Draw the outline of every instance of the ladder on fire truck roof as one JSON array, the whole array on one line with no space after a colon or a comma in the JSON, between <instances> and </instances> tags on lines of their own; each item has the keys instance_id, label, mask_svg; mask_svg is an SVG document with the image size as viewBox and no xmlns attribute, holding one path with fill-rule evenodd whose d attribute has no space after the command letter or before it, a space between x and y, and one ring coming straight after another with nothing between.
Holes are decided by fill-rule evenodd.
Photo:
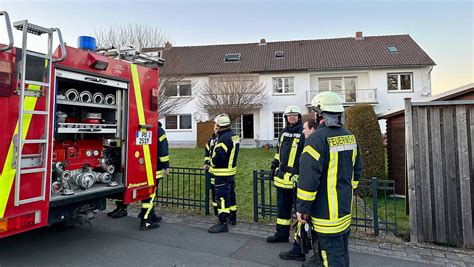
<instances>
[{"instance_id":1,"label":"ladder on fire truck roof","mask_svg":"<svg viewBox=\"0 0 474 267\"><path fill-rule=\"evenodd\" d=\"M156 68L164 64L164 60L161 56L161 52L158 52L156 56L140 52L139 49L132 46L125 46L115 47L114 46L107 48L97 48L97 54L105 56L123 60L136 64L145 66L151 68Z\"/></svg>"},{"instance_id":2,"label":"ladder on fire truck roof","mask_svg":"<svg viewBox=\"0 0 474 267\"><path fill-rule=\"evenodd\" d=\"M7 30L8 37L9 43L6 47L2 47L0 48L0 52L6 51L11 49L13 46L13 35L12 33L10 21L8 13L5 11L0 11L0 16L4 16L6 26Z\"/></svg>"},{"instance_id":3,"label":"ladder on fire truck roof","mask_svg":"<svg viewBox=\"0 0 474 267\"><path fill-rule=\"evenodd\" d=\"M14 206L18 206L28 203L45 200L47 176L47 153L49 146L48 139L50 127L50 115L51 109L50 105L51 87L51 77L52 63L64 60L66 56L66 52L62 38L61 31L57 28L47 28L32 24L25 20L13 23L13 27L22 32L22 36L21 73L19 76L20 86L16 91L19 96L19 117L17 126L18 130L14 142L15 155L12 164L16 170ZM41 195L29 198L20 199L20 189L22 174L41 173L42 178L41 182L42 186L41 191ZM27 61L27 55L45 60L45 68L43 80L27 80L26 75L28 66ZM27 139L27 133L23 128L23 123L31 120L34 115L39 116L45 116L45 125L40 139ZM48 49L47 54L27 50L27 40L28 34L40 36L44 34L48 36ZM25 107L25 103L33 98L39 98L45 96L46 110L35 110L35 105ZM61 58L57 59L53 57L53 35L56 31L58 36L61 49ZM40 154L23 154L22 151L24 144L38 144L40 147Z\"/></svg>"}]
</instances>

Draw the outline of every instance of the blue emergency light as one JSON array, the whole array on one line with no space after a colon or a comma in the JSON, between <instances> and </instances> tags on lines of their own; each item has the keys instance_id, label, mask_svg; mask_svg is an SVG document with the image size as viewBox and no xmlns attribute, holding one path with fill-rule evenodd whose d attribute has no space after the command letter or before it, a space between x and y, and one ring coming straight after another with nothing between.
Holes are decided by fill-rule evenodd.
<instances>
[{"instance_id":1,"label":"blue emergency light","mask_svg":"<svg viewBox=\"0 0 474 267\"><path fill-rule=\"evenodd\" d=\"M92 52L96 52L96 42L95 38L88 36L79 36L78 39L78 48L87 51Z\"/></svg>"}]
</instances>

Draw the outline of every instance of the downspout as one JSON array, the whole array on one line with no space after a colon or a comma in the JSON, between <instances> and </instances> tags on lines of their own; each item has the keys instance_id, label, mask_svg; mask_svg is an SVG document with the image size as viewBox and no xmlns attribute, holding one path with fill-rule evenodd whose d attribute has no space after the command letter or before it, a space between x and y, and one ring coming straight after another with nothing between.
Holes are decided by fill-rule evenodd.
<instances>
[{"instance_id":1,"label":"downspout","mask_svg":"<svg viewBox=\"0 0 474 267\"><path fill-rule=\"evenodd\" d=\"M433 66L430 66L430 71L429 69L428 75L430 83L430 96L432 96L432 90L433 92L432 86L431 73L433 69Z\"/></svg>"}]
</instances>

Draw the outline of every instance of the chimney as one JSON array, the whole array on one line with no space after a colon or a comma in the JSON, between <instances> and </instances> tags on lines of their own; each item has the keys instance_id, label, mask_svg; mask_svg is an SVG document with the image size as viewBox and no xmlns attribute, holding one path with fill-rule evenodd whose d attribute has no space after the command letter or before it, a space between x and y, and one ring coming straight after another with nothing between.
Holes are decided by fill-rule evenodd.
<instances>
[{"instance_id":1,"label":"chimney","mask_svg":"<svg viewBox=\"0 0 474 267\"><path fill-rule=\"evenodd\" d=\"M165 49L167 49L167 50L172 48L172 45L168 40L165 44Z\"/></svg>"},{"instance_id":2,"label":"chimney","mask_svg":"<svg viewBox=\"0 0 474 267\"><path fill-rule=\"evenodd\" d=\"M358 31L357 33L356 31L355 38L357 40L362 40L364 39L363 34L363 32L362 31Z\"/></svg>"},{"instance_id":3,"label":"chimney","mask_svg":"<svg viewBox=\"0 0 474 267\"><path fill-rule=\"evenodd\" d=\"M261 39L260 40L259 46L260 45L266 45L267 43L266 44L266 40L267 39L263 38Z\"/></svg>"}]
</instances>

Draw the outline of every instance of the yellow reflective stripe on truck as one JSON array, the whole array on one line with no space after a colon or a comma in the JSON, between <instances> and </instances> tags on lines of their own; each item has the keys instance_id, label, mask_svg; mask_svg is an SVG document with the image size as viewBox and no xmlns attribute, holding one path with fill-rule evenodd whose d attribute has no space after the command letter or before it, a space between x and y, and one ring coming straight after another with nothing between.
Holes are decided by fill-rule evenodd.
<instances>
[{"instance_id":1,"label":"yellow reflective stripe on truck","mask_svg":"<svg viewBox=\"0 0 474 267\"><path fill-rule=\"evenodd\" d=\"M13 135L10 144L6 159L5 160L0 177L0 218L3 218L5 213L6 207L11 191L11 190L16 173L16 169L12 167L13 158L14 150L14 137L18 132L18 121L17 121ZM29 111L34 110L37 102L38 97L30 97L26 96L24 104L24 110ZM32 118L33 114L24 114L23 125L23 131L22 136L23 140L26 138ZM39 90L40 86L33 85L29 85L27 89Z\"/></svg>"},{"instance_id":2,"label":"yellow reflective stripe on truck","mask_svg":"<svg viewBox=\"0 0 474 267\"><path fill-rule=\"evenodd\" d=\"M133 85L135 96L139 121L139 124L144 125L146 124L145 118L142 98L137 66L136 64L131 64L130 69L131 67L131 72L133 81ZM146 171L148 183L149 186L154 185L155 179L153 173L152 166L151 162L150 149L148 144L142 145L144 154ZM141 131L146 131L146 129L141 129Z\"/></svg>"}]
</instances>

